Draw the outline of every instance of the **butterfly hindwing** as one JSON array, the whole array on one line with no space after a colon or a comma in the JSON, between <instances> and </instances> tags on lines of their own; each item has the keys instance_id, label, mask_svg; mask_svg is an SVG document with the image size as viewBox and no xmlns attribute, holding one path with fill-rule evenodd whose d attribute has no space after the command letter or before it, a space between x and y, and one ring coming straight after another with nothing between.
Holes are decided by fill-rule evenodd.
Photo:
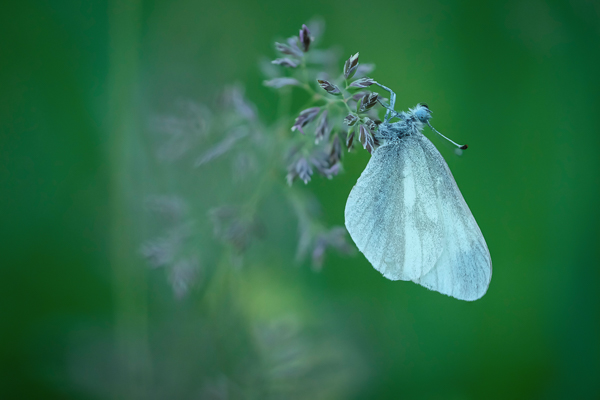
<instances>
[{"instance_id":1,"label":"butterfly hindwing","mask_svg":"<svg viewBox=\"0 0 600 400\"><path fill-rule=\"evenodd\" d=\"M424 135L418 135L418 141L425 155L426 163L432 175L436 177L436 195L439 209L442 217L443 233L443 250L433 269L419 278L416 282L432 290L464 300L475 300L481 298L486 292L490 282L492 272L491 257L484 238L445 161L433 144Z\"/></svg>"}]
</instances>

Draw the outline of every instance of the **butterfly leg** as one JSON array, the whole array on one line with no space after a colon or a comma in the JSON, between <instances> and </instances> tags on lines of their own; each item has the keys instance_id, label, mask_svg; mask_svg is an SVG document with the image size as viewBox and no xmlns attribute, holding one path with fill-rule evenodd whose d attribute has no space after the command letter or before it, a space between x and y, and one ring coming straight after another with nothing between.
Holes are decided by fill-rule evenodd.
<instances>
[{"instance_id":1,"label":"butterfly leg","mask_svg":"<svg viewBox=\"0 0 600 400\"><path fill-rule=\"evenodd\" d=\"M389 106L386 106L383 102L379 101L382 106L387 109L385 116L385 121L388 122L392 118L396 117L399 114L394 110L396 98L396 94L389 88L376 82L374 83L390 93L390 102Z\"/></svg>"},{"instance_id":2,"label":"butterfly leg","mask_svg":"<svg viewBox=\"0 0 600 400\"><path fill-rule=\"evenodd\" d=\"M390 121L389 120L400 115L399 114L389 106L382 101L378 99L378 102L386 109L385 120L386 123Z\"/></svg>"}]
</instances>

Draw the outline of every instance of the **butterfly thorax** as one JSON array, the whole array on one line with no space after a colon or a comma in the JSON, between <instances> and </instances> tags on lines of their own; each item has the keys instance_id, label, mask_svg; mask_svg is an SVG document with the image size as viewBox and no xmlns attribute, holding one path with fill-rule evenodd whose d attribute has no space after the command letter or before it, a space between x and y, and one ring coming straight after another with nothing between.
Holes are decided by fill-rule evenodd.
<instances>
[{"instance_id":1,"label":"butterfly thorax","mask_svg":"<svg viewBox=\"0 0 600 400\"><path fill-rule=\"evenodd\" d=\"M421 134L423 129L424 123L420 120L411 112L400 112L397 116L401 120L393 123L385 122L380 124L374 137L382 144L393 142L396 142L407 137Z\"/></svg>"}]
</instances>

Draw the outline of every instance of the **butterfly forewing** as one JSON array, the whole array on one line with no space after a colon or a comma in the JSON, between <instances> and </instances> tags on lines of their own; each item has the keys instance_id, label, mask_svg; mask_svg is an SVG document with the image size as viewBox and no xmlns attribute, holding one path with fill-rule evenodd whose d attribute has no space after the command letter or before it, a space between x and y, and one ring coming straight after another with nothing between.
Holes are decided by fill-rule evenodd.
<instances>
[{"instance_id":1,"label":"butterfly forewing","mask_svg":"<svg viewBox=\"0 0 600 400\"><path fill-rule=\"evenodd\" d=\"M360 250L376 269L390 280L411 280L432 290L464 300L476 300L485 294L491 278L491 258L482 234L459 190L443 157L425 136L417 134L384 145L375 150L366 168L351 192L346 205L345 216L347 229Z\"/></svg>"},{"instance_id":2,"label":"butterfly forewing","mask_svg":"<svg viewBox=\"0 0 600 400\"><path fill-rule=\"evenodd\" d=\"M436 180L427 164L426 155L417 141L410 137L400 141L383 145L375 150L367 166L349 196L345 212L346 227L359 249L377 270L389 279L416 281L433 269L443 249L442 245L444 239L443 218L437 201Z\"/></svg>"}]
</instances>

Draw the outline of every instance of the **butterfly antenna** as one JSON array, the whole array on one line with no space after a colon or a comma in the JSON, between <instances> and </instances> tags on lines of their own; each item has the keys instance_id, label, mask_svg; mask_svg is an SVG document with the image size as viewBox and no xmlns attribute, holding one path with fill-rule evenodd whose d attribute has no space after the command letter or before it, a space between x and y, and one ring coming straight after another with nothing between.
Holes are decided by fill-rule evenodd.
<instances>
[{"instance_id":1,"label":"butterfly antenna","mask_svg":"<svg viewBox=\"0 0 600 400\"><path fill-rule=\"evenodd\" d=\"M439 135L447 140L459 148L459 149L464 150L468 148L467 144L463 145L458 144L442 134L434 128L433 127L430 123L429 120L427 123L430 128Z\"/></svg>"}]
</instances>

